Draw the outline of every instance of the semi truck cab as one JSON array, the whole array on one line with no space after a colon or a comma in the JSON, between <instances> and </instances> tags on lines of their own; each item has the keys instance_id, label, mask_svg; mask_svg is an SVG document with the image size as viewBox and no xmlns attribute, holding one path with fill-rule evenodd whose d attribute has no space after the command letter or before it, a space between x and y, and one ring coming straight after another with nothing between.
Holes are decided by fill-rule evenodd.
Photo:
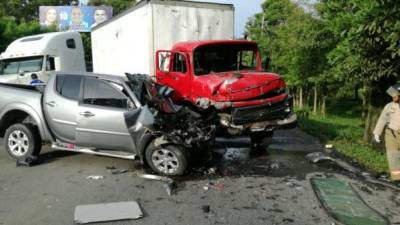
<instances>
[{"instance_id":1,"label":"semi truck cab","mask_svg":"<svg viewBox=\"0 0 400 225\"><path fill-rule=\"evenodd\" d=\"M80 34L77 32L54 32L50 33L24 37L16 40L7 47L6 51L1 54L0 59L0 82L3 83L30 84L31 80L31 74L35 73L40 81L47 82L50 76L55 74L56 71L70 71L85 72L86 70L83 45Z\"/></svg>"}]
</instances>

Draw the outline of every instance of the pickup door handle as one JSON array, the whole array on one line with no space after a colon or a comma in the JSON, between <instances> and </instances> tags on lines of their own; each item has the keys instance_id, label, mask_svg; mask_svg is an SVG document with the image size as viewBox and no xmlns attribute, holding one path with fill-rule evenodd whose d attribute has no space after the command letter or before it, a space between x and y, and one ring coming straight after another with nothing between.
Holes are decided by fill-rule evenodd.
<instances>
[{"instance_id":1,"label":"pickup door handle","mask_svg":"<svg viewBox=\"0 0 400 225\"><path fill-rule=\"evenodd\" d=\"M82 112L79 114L85 117L92 117L96 115L94 114L89 111L84 111L86 112Z\"/></svg>"},{"instance_id":2,"label":"pickup door handle","mask_svg":"<svg viewBox=\"0 0 400 225\"><path fill-rule=\"evenodd\" d=\"M52 101L48 102L46 102L46 106L47 105L51 107L55 107L56 106L56 102Z\"/></svg>"}]
</instances>

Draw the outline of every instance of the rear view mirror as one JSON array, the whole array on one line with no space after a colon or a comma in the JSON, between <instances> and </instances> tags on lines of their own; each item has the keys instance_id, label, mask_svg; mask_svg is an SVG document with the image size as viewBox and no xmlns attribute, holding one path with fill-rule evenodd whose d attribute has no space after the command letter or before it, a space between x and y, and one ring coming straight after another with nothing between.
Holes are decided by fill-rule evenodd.
<instances>
[{"instance_id":1,"label":"rear view mirror","mask_svg":"<svg viewBox=\"0 0 400 225\"><path fill-rule=\"evenodd\" d=\"M171 53L168 51L158 51L157 54L157 70L161 72L168 73L170 69L170 63Z\"/></svg>"}]
</instances>

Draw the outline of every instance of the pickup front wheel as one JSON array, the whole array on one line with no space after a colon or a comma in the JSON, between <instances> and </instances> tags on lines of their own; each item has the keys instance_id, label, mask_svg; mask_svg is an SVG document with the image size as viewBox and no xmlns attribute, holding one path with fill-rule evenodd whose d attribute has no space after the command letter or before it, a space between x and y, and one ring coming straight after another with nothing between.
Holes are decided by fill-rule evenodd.
<instances>
[{"instance_id":1,"label":"pickup front wheel","mask_svg":"<svg viewBox=\"0 0 400 225\"><path fill-rule=\"evenodd\" d=\"M157 173L163 175L169 176L182 175L186 169L188 164L188 160L183 147L173 145L155 146L153 141L149 146L146 151L146 160L150 167Z\"/></svg>"},{"instance_id":2,"label":"pickup front wheel","mask_svg":"<svg viewBox=\"0 0 400 225\"><path fill-rule=\"evenodd\" d=\"M10 154L10 156L16 159L23 159L33 155L38 155L41 149L41 145L42 145L40 136L36 128L28 124L23 124L15 124L11 126L6 130L4 143L6 151Z\"/></svg>"}]
</instances>

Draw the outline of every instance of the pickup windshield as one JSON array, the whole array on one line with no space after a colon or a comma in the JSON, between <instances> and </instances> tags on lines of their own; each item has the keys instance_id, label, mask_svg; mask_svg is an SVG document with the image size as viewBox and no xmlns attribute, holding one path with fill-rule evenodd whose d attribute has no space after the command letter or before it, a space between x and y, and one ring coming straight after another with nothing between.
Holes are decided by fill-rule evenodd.
<instances>
[{"instance_id":1,"label":"pickup windshield","mask_svg":"<svg viewBox=\"0 0 400 225\"><path fill-rule=\"evenodd\" d=\"M242 70L255 70L257 66L257 62L256 58L257 54L257 49L251 45L247 45L229 44L227 45L213 45L200 47L195 50L193 58L194 62L194 66L195 74L199 76L208 74Z\"/></svg>"}]
</instances>

